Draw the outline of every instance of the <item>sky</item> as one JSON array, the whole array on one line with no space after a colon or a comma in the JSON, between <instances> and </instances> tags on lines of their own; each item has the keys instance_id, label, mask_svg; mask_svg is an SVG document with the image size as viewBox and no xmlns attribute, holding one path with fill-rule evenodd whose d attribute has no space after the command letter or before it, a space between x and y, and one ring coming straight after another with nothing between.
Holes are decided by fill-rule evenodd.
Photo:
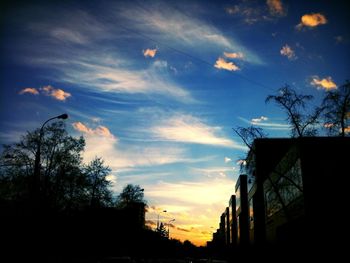
<instances>
[{"instance_id":1,"label":"sky","mask_svg":"<svg viewBox=\"0 0 350 263\"><path fill-rule=\"evenodd\" d=\"M220 216L227 206L240 172L238 161L245 156L247 149L231 128L253 125L263 128L270 137L285 137L290 135L290 129L282 111L274 103L265 104L265 98L287 84L300 93L314 95L313 105L318 105L325 94L345 83L349 76L350 47L349 12L347 1L287 1L281 0L253 1L193 1L9 1L1 6L0 49L1 110L0 115L0 144L8 144L19 141L22 135L41 126L45 120L66 112L70 117L65 121L70 135L86 137L84 162L90 162L95 156L102 157L112 171L108 178L112 183L112 188L116 195L129 183L139 185L143 188L149 208L145 218L153 229L158 219L165 224L174 219L169 227L171 237L192 242L197 245L204 245L218 228Z\"/></svg>"}]
</instances>

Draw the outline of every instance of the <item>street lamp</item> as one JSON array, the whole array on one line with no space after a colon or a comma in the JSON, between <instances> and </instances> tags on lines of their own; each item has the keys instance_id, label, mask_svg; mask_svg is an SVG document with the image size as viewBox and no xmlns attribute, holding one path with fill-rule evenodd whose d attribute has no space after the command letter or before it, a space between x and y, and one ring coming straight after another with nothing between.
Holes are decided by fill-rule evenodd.
<instances>
[{"instance_id":1,"label":"street lamp","mask_svg":"<svg viewBox=\"0 0 350 263\"><path fill-rule=\"evenodd\" d=\"M158 231L160 227L159 220L160 213L158 213L157 227L157 229ZM166 213L167 211L168 210L163 210L162 212Z\"/></svg>"},{"instance_id":2,"label":"street lamp","mask_svg":"<svg viewBox=\"0 0 350 263\"><path fill-rule=\"evenodd\" d=\"M44 122L41 127L39 133L39 138L37 142L37 149L35 157L34 170L33 182L34 186L33 187L33 192L34 200L35 205L39 205L40 187L40 169L41 149L41 143L43 135L43 130L45 125L50 121L56 119L67 119L69 115L65 114L61 114L61 115L56 116L49 119Z\"/></svg>"},{"instance_id":3,"label":"street lamp","mask_svg":"<svg viewBox=\"0 0 350 263\"><path fill-rule=\"evenodd\" d=\"M175 221L175 219L171 219L168 223L168 239L170 239L170 227L169 229L170 223Z\"/></svg>"}]
</instances>

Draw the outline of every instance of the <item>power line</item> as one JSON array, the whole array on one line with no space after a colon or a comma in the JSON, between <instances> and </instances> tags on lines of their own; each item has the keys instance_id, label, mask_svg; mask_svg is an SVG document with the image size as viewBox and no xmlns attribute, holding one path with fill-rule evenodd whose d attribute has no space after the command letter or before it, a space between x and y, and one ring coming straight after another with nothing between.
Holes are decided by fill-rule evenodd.
<instances>
[{"instance_id":1,"label":"power line","mask_svg":"<svg viewBox=\"0 0 350 263\"><path fill-rule=\"evenodd\" d=\"M145 39L147 39L155 43L168 49L178 53L195 60L200 62L208 66L213 67L213 64L203 59L193 55L169 45L162 42L154 39L137 31L131 29L121 25L120 27L128 31L140 36ZM269 91L275 91L275 89L273 89L267 86L262 83L249 78L242 73L241 73L234 75L257 86L259 86ZM229 71L232 73L234 72Z\"/></svg>"},{"instance_id":2,"label":"power line","mask_svg":"<svg viewBox=\"0 0 350 263\"><path fill-rule=\"evenodd\" d=\"M168 49L183 55L197 61L202 63L208 66L213 67L213 64L209 62L208 61L198 57L190 54L182 50L175 48L172 46L158 40L153 39L153 38L139 32L131 29L122 25L120 25L121 28L132 33L150 41L154 42L158 45L162 46ZM276 92L277 89L274 89L258 81L252 79L246 76L242 73L241 72L234 75L235 76L241 78L241 79L251 83L264 89L271 92ZM313 105L314 107L318 107L315 103L310 101L309 103ZM230 73L234 73L231 70Z\"/></svg>"}]
</instances>

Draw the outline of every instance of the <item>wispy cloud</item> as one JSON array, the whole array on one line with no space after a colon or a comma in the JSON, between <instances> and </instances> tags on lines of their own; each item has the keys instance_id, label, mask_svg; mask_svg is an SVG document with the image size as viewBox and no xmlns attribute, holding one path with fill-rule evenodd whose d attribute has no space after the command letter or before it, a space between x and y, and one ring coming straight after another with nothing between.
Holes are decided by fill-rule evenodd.
<instances>
[{"instance_id":1,"label":"wispy cloud","mask_svg":"<svg viewBox=\"0 0 350 263\"><path fill-rule=\"evenodd\" d=\"M59 54L53 58L48 58L33 58L28 62L37 66L44 66L52 68L56 71L55 77L60 81L66 82L72 85L76 88L83 87L98 91L103 91L128 94L157 94L172 98L185 103L190 103L195 102L189 91L178 85L173 81L170 75L163 72L159 72L159 68L152 65L145 69L132 69L131 61L127 61L127 59L122 59L118 54L112 53L107 57L99 51L89 52L76 50L76 53L68 58L65 54Z\"/></svg>"},{"instance_id":2,"label":"wispy cloud","mask_svg":"<svg viewBox=\"0 0 350 263\"><path fill-rule=\"evenodd\" d=\"M177 114L163 121L161 125L151 128L151 132L155 135L155 137L161 140L173 141L177 142L192 143L226 147L241 149L246 149L244 147L231 140L219 135L221 128L209 126L199 119L191 115Z\"/></svg>"},{"instance_id":3,"label":"wispy cloud","mask_svg":"<svg viewBox=\"0 0 350 263\"><path fill-rule=\"evenodd\" d=\"M68 28L53 28L50 33L52 37L62 41L80 44L84 44L88 43L88 39L83 35L80 32L72 30Z\"/></svg>"},{"instance_id":4,"label":"wispy cloud","mask_svg":"<svg viewBox=\"0 0 350 263\"><path fill-rule=\"evenodd\" d=\"M143 55L146 57L153 57L151 58L155 57L156 53L157 53L157 49L145 49L147 50L143 50Z\"/></svg>"},{"instance_id":5,"label":"wispy cloud","mask_svg":"<svg viewBox=\"0 0 350 263\"><path fill-rule=\"evenodd\" d=\"M261 59L257 54L240 43L239 43L238 39L234 39L227 36L219 29L205 20L195 16L193 12L187 14L188 10L180 10L169 5L157 4L143 8L142 6L130 8L126 7L119 7L118 14L126 19L129 23L129 27L139 30L142 32L147 32L147 35L162 42L164 41L173 43L177 46L185 47L188 51L190 49L194 52L199 49L206 50L206 51L215 49L219 50L225 49L238 50L246 55L246 61L250 63L259 64L263 63Z\"/></svg>"},{"instance_id":6,"label":"wispy cloud","mask_svg":"<svg viewBox=\"0 0 350 263\"><path fill-rule=\"evenodd\" d=\"M249 25L256 24L254 23L265 21L265 22L272 21L276 20L277 18L285 16L287 13L287 9L283 4L281 0L266 0L266 6L262 5L255 1L246 1L242 0L240 1L236 1L235 5L227 7L226 10L227 13L233 16L235 16L243 20L243 22Z\"/></svg>"},{"instance_id":7,"label":"wispy cloud","mask_svg":"<svg viewBox=\"0 0 350 263\"><path fill-rule=\"evenodd\" d=\"M267 3L270 14L274 16L285 16L286 14L286 10L281 0L267 0L266 4Z\"/></svg>"},{"instance_id":8,"label":"wispy cloud","mask_svg":"<svg viewBox=\"0 0 350 263\"><path fill-rule=\"evenodd\" d=\"M83 155L85 162L88 162L97 156L102 157L105 161L106 164L116 171L123 170L130 168L155 166L189 161L191 160L187 156L186 150L177 146L168 147L169 145L160 144L157 146L131 145L126 146L121 144L119 140L114 136L103 136L99 135L94 132L93 134L89 133L85 133L86 144L86 148Z\"/></svg>"},{"instance_id":9,"label":"wispy cloud","mask_svg":"<svg viewBox=\"0 0 350 263\"><path fill-rule=\"evenodd\" d=\"M231 15L237 16L241 18L242 18L245 23L250 25L255 23L259 21L265 20L268 18L267 17L263 15L263 12L261 8L251 6L250 2L246 2L242 1L236 5L229 7L226 8L226 12Z\"/></svg>"},{"instance_id":10,"label":"wispy cloud","mask_svg":"<svg viewBox=\"0 0 350 263\"><path fill-rule=\"evenodd\" d=\"M295 52L287 43L285 46L284 45L280 51L280 53L282 56L286 56L289 60L293 60L297 59L297 55L296 57Z\"/></svg>"},{"instance_id":11,"label":"wispy cloud","mask_svg":"<svg viewBox=\"0 0 350 263\"><path fill-rule=\"evenodd\" d=\"M50 70L49 78L59 82L69 83L75 89L88 89L96 91L104 91L116 93L145 95L154 94L161 95L185 103L195 102L189 91L175 82L171 74L164 74L151 65L140 68L140 63L124 50L120 51L119 41L123 41L132 34L112 24L119 23L124 15L114 16L113 9L103 11L111 17L109 22L101 22L93 14L77 10L58 9L56 14L52 16L45 16L39 20L33 19L28 25L29 30L35 37L36 46L25 43L31 38L24 38L21 42L23 53L19 54L21 61L34 66L44 67ZM148 49L144 51L146 56L154 56L158 49ZM54 95L58 98L67 98L64 93L57 91ZM65 19L59 20L60 15ZM101 47L100 40L104 41Z\"/></svg>"},{"instance_id":12,"label":"wispy cloud","mask_svg":"<svg viewBox=\"0 0 350 263\"><path fill-rule=\"evenodd\" d=\"M224 52L224 56L228 58L235 59L243 59L244 57L243 53L239 52L234 52L230 53L228 52Z\"/></svg>"},{"instance_id":13,"label":"wispy cloud","mask_svg":"<svg viewBox=\"0 0 350 263\"><path fill-rule=\"evenodd\" d=\"M236 71L241 69L232 62L228 62L224 60L226 59L219 57L216 62L214 66L215 67L219 69L224 69L230 71Z\"/></svg>"},{"instance_id":14,"label":"wispy cloud","mask_svg":"<svg viewBox=\"0 0 350 263\"><path fill-rule=\"evenodd\" d=\"M321 89L330 90L336 89L337 87L336 83L334 82L330 76L325 78L321 79L317 76L313 76L310 83L313 86L317 87L317 89Z\"/></svg>"},{"instance_id":15,"label":"wispy cloud","mask_svg":"<svg viewBox=\"0 0 350 263\"><path fill-rule=\"evenodd\" d=\"M39 91L35 88L26 88L22 89L19 93L19 94L23 94L30 93L28 94L38 95L39 93Z\"/></svg>"},{"instance_id":16,"label":"wispy cloud","mask_svg":"<svg viewBox=\"0 0 350 263\"><path fill-rule=\"evenodd\" d=\"M278 123L274 122L265 122L265 120L262 120L264 119L266 118L266 120L269 118L263 116L259 118L254 118L251 120L246 119L242 117L238 117L239 119L248 124L253 125L259 126L265 128L263 129L276 130L290 130L290 126L287 124ZM261 119L261 120L262 121L255 121L259 119Z\"/></svg>"},{"instance_id":17,"label":"wispy cloud","mask_svg":"<svg viewBox=\"0 0 350 263\"><path fill-rule=\"evenodd\" d=\"M268 118L264 116L260 116L262 117L256 118L251 119L251 122L254 123L260 123L268 120Z\"/></svg>"},{"instance_id":18,"label":"wispy cloud","mask_svg":"<svg viewBox=\"0 0 350 263\"><path fill-rule=\"evenodd\" d=\"M296 29L300 30L305 27L310 28L314 28L320 25L323 25L327 23L328 22L326 18L323 14L319 13L309 13L311 14L306 14L301 17L301 21L296 27Z\"/></svg>"},{"instance_id":19,"label":"wispy cloud","mask_svg":"<svg viewBox=\"0 0 350 263\"><path fill-rule=\"evenodd\" d=\"M61 45L81 45L90 44L97 40L109 38L113 35L109 31L110 29L107 25L100 22L92 15L81 9L69 9L57 8L55 13L51 12L49 16L41 15L40 19L27 25L28 29L34 31L38 36L50 37L51 43L55 43Z\"/></svg>"},{"instance_id":20,"label":"wispy cloud","mask_svg":"<svg viewBox=\"0 0 350 263\"><path fill-rule=\"evenodd\" d=\"M192 173L196 174L200 174L202 177L203 175L210 178L224 178L228 176L232 176L234 171L235 170L231 167L230 167L224 166L226 167L216 167L198 168L192 168Z\"/></svg>"},{"instance_id":21,"label":"wispy cloud","mask_svg":"<svg viewBox=\"0 0 350 263\"><path fill-rule=\"evenodd\" d=\"M345 41L344 37L340 35L339 35L335 37L334 38L337 44L344 43Z\"/></svg>"}]
</instances>

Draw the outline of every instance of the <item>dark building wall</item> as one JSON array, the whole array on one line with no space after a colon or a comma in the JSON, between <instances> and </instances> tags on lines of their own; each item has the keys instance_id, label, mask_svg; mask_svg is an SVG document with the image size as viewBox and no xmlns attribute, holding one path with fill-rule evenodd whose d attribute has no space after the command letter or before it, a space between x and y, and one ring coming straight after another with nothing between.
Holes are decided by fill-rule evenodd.
<instances>
[{"instance_id":1,"label":"dark building wall","mask_svg":"<svg viewBox=\"0 0 350 263\"><path fill-rule=\"evenodd\" d=\"M232 195L229 202L229 213L230 220L229 218L230 230L230 245L233 246L237 245L237 226L236 207L236 196L234 195Z\"/></svg>"},{"instance_id":2,"label":"dark building wall","mask_svg":"<svg viewBox=\"0 0 350 263\"><path fill-rule=\"evenodd\" d=\"M230 226L230 216L229 207L227 207L225 211L225 242L227 246L230 244L230 237L231 233Z\"/></svg>"},{"instance_id":3,"label":"dark building wall","mask_svg":"<svg viewBox=\"0 0 350 263\"><path fill-rule=\"evenodd\" d=\"M341 230L336 231L341 221L339 212L344 210L347 190L341 181L350 175L348 166L349 160L347 153L350 146L350 138L315 137L317 138L310 138L284 139L261 139L255 141L255 164L256 188L255 192L250 194L254 199L255 239L264 237L263 229L267 235L268 240L279 243L284 242L296 244L308 244L340 240ZM298 195L294 195L297 191L290 188L289 195L293 200L284 199L286 207L282 207L270 217L264 217L269 213L264 206L264 201L268 202L265 186L269 184L269 180L275 181L274 187L281 187L281 182L276 181L278 177L282 178L278 173L286 176L292 169L300 169L300 174L302 178L302 192ZM283 199L283 189L278 189ZM256 233L259 228L260 234Z\"/></svg>"},{"instance_id":4,"label":"dark building wall","mask_svg":"<svg viewBox=\"0 0 350 263\"><path fill-rule=\"evenodd\" d=\"M237 243L241 245L245 245L249 243L249 222L248 203L247 180L247 175L240 175L235 187L236 191L236 202L237 224Z\"/></svg>"},{"instance_id":5,"label":"dark building wall","mask_svg":"<svg viewBox=\"0 0 350 263\"><path fill-rule=\"evenodd\" d=\"M344 215L343 211L347 207L348 193L347 185L346 181L350 175L349 165L350 161L349 155L350 143L350 138L340 138L342 137L332 138L325 137L323 138L304 138L299 142L298 146L301 162L303 176L305 207L308 227L312 229L310 238L312 240L321 238L333 242L341 237L342 219Z\"/></svg>"},{"instance_id":6,"label":"dark building wall","mask_svg":"<svg viewBox=\"0 0 350 263\"><path fill-rule=\"evenodd\" d=\"M294 139L282 138L270 139L264 138L262 139L256 139L253 145L253 149L250 154L252 161L252 168L248 169L250 172L250 177L254 177L254 187L251 187L249 198L253 200L254 219L254 229L253 240L251 239L255 244L264 244L266 241L266 231L265 208L264 187L263 185L268 175L274 170L276 166L293 144Z\"/></svg>"}]
</instances>

